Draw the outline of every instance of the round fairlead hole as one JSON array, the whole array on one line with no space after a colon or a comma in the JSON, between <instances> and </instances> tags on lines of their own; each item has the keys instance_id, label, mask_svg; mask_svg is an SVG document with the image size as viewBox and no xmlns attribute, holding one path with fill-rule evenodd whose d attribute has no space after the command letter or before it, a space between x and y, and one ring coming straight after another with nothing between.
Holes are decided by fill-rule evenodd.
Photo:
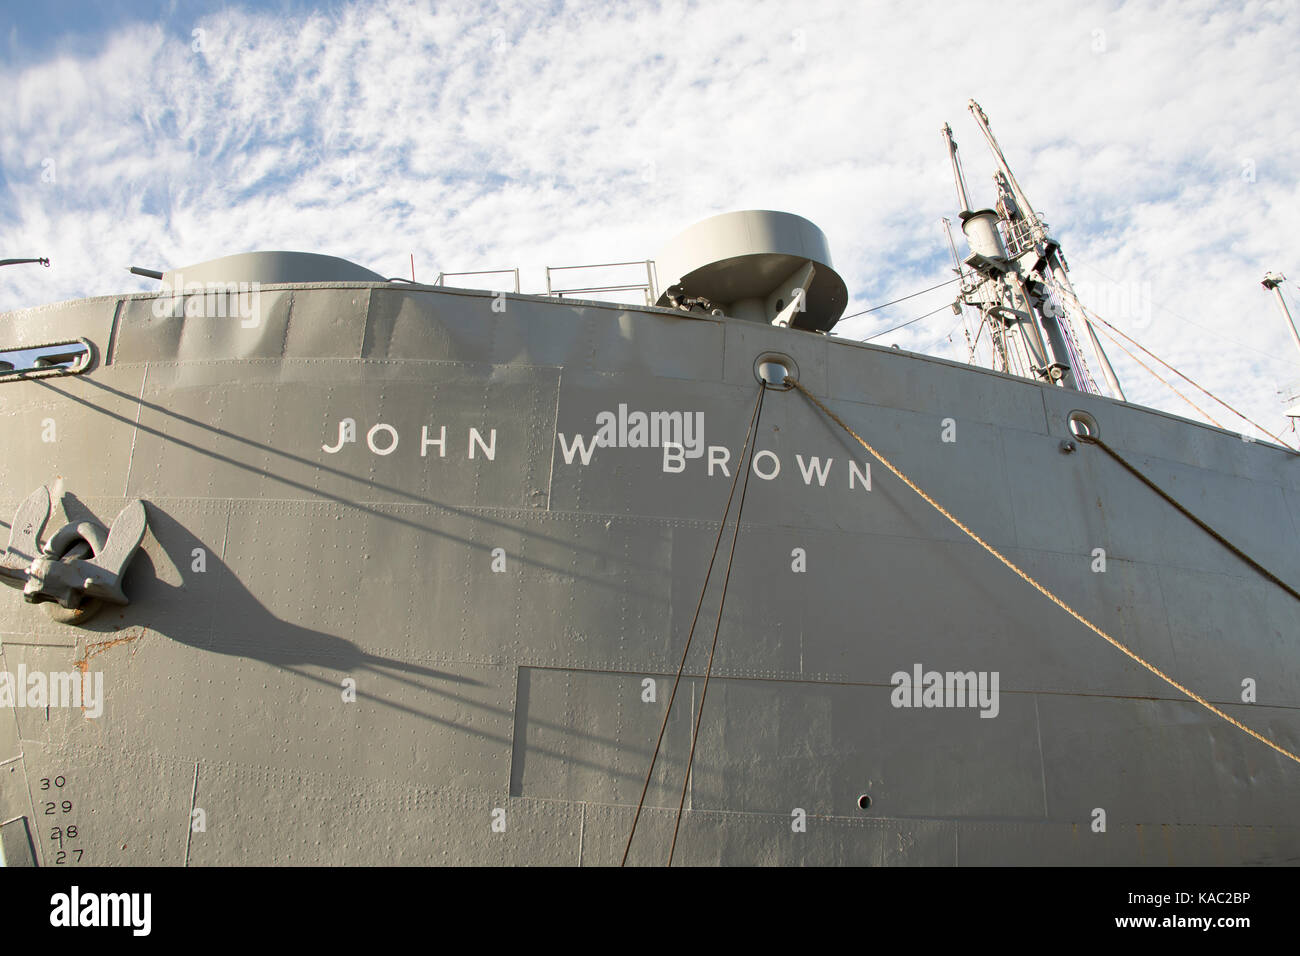
<instances>
[{"instance_id":1,"label":"round fairlead hole","mask_svg":"<svg viewBox=\"0 0 1300 956\"><path fill-rule=\"evenodd\" d=\"M866 794L863 794L858 797L857 802L858 808L861 810L867 810L871 807L872 801L870 796Z\"/></svg>"},{"instance_id":2,"label":"round fairlead hole","mask_svg":"<svg viewBox=\"0 0 1300 956\"><path fill-rule=\"evenodd\" d=\"M759 376L764 383L773 387L787 387L788 369L778 362L770 361L759 364Z\"/></svg>"},{"instance_id":3,"label":"round fairlead hole","mask_svg":"<svg viewBox=\"0 0 1300 956\"><path fill-rule=\"evenodd\" d=\"M1075 410L1069 413L1068 422L1071 433L1081 441L1091 442L1099 439L1099 427L1094 417L1088 413L1080 410Z\"/></svg>"},{"instance_id":4,"label":"round fairlead hole","mask_svg":"<svg viewBox=\"0 0 1300 956\"><path fill-rule=\"evenodd\" d=\"M781 353L763 353L756 358L754 365L754 372L756 379L767 387L776 390L788 390L793 387L789 379L798 377L798 367L790 357Z\"/></svg>"}]
</instances>

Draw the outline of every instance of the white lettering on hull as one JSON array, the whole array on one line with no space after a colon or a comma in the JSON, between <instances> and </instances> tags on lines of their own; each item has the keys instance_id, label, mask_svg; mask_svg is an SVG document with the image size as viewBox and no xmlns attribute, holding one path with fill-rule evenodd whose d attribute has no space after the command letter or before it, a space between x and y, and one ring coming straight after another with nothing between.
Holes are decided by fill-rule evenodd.
<instances>
[{"instance_id":1,"label":"white lettering on hull","mask_svg":"<svg viewBox=\"0 0 1300 956\"><path fill-rule=\"evenodd\" d=\"M377 422L365 432L364 445L372 456L386 457L396 452L401 444L401 431L391 423ZM471 426L465 434L465 457L470 460L495 461L498 451L498 430L494 428L482 429ZM419 456L426 459L435 451L438 458L446 458L448 453L448 433L446 425L436 426L422 425L420 435ZM348 444L359 444L357 424L353 418L344 418L338 422L337 435L333 444L321 444L321 450L330 455L339 454ZM590 452L585 457L589 462Z\"/></svg>"}]
</instances>

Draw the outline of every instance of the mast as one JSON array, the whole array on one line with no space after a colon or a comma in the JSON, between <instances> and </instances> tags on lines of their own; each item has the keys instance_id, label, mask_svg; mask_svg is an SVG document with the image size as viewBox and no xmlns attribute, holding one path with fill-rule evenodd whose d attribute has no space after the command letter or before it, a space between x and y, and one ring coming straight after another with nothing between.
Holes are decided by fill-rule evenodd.
<instances>
[{"instance_id":1,"label":"mast","mask_svg":"<svg viewBox=\"0 0 1300 956\"><path fill-rule=\"evenodd\" d=\"M1074 373L1068 348L1049 309L1042 308L1049 302L1049 295L1024 281L1030 274L1013 252L1009 256L1000 226L1011 232L1012 227L1006 213L987 208L973 210L951 127L945 123L941 133L951 161L954 181L961 209L962 228L971 253L958 268L963 278L961 302L978 308L990 328L995 357L1001 357L1004 371L1010 372L1013 366L1046 382L1074 387Z\"/></svg>"},{"instance_id":2,"label":"mast","mask_svg":"<svg viewBox=\"0 0 1300 956\"><path fill-rule=\"evenodd\" d=\"M986 139L991 151L1023 217L1038 233L1032 238L1036 241L1048 238L1045 225L1040 221L1015 177L992 131L986 114L975 100L971 99L968 103L968 108Z\"/></svg>"},{"instance_id":3,"label":"mast","mask_svg":"<svg viewBox=\"0 0 1300 956\"><path fill-rule=\"evenodd\" d=\"M973 364L978 361L976 346L983 324L978 325L974 339L971 335L968 319L968 307L965 301L959 297L953 304L954 312L960 313L969 353L969 363ZM942 217L942 223L954 266L954 271L958 277L963 293L965 290L965 278L952 234L951 221L946 217ZM995 342L992 347L995 359L999 350Z\"/></svg>"},{"instance_id":4,"label":"mast","mask_svg":"<svg viewBox=\"0 0 1300 956\"><path fill-rule=\"evenodd\" d=\"M1043 323L1059 363L1072 352L1083 362L1071 333L1069 313L1074 312L1083 323L1092 347L1112 395L1122 401L1127 399L1107 355L1070 281L1059 243L1053 238L1047 225L1039 216L1013 172L990 126L987 115L975 100L970 99L968 108L984 136L999 168L996 178L1000 195L999 208L1012 239L1012 254L1027 258L1031 252L1035 261L1028 265L1027 272L1039 274L1048 286L1055 286L1065 312L1056 316L1057 309L1050 307L1044 310Z\"/></svg>"},{"instance_id":5,"label":"mast","mask_svg":"<svg viewBox=\"0 0 1300 956\"><path fill-rule=\"evenodd\" d=\"M963 173L961 169L957 148L950 125L946 123L941 131L950 156L960 207L960 213L965 213L971 209Z\"/></svg>"},{"instance_id":6,"label":"mast","mask_svg":"<svg viewBox=\"0 0 1300 956\"><path fill-rule=\"evenodd\" d=\"M1285 278L1282 274L1274 272L1268 272L1261 283L1264 288L1273 292L1277 305L1298 348L1300 348L1300 335L1281 290L1281 285Z\"/></svg>"},{"instance_id":7,"label":"mast","mask_svg":"<svg viewBox=\"0 0 1300 956\"><path fill-rule=\"evenodd\" d=\"M1088 316L1081 303L1071 283L1058 250L1053 250L1048 257L1048 266L1058 288L1076 314L1080 316L1092 347L1113 397L1123 401L1127 400L1116 374Z\"/></svg>"}]
</instances>

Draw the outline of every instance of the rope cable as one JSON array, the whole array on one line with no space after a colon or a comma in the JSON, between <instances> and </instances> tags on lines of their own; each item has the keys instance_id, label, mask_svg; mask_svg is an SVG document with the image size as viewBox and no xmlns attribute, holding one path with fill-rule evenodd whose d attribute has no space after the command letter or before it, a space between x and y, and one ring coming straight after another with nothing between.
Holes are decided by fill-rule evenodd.
<instances>
[{"instance_id":1,"label":"rope cable","mask_svg":"<svg viewBox=\"0 0 1300 956\"><path fill-rule=\"evenodd\" d=\"M895 327L876 333L861 340L863 342L867 342L906 327L938 313L951 308L951 304L946 304L925 314Z\"/></svg>"},{"instance_id":2,"label":"rope cable","mask_svg":"<svg viewBox=\"0 0 1300 956\"><path fill-rule=\"evenodd\" d=\"M840 322L849 319L874 312L887 307L910 299L950 284L959 280L963 277L959 275L953 278L935 285L857 313L841 317Z\"/></svg>"},{"instance_id":3,"label":"rope cable","mask_svg":"<svg viewBox=\"0 0 1300 956\"><path fill-rule=\"evenodd\" d=\"M1275 435L1225 402L1170 364L1095 313L1085 307L1084 312L1108 329L1121 336L1142 351L1196 388L1235 415L1271 437L1285 448L1296 451ZM1114 337L1110 336L1113 342Z\"/></svg>"},{"instance_id":4,"label":"rope cable","mask_svg":"<svg viewBox=\"0 0 1300 956\"><path fill-rule=\"evenodd\" d=\"M1018 576L1083 625L1140 665L1212 713L1291 760L1300 763L1300 756L1288 750L1237 720L1195 692L1184 686L1090 621L979 536L922 489L851 428L796 379L787 377L788 382L856 440L887 469L959 529ZM1290 587L1283 585L1289 593L1296 594ZM1270 574L1272 580L1282 583Z\"/></svg>"},{"instance_id":5,"label":"rope cable","mask_svg":"<svg viewBox=\"0 0 1300 956\"><path fill-rule=\"evenodd\" d=\"M1274 361L1289 365L1294 365L1293 361L1282 358L1277 354L1264 351L1227 336L1213 328L1204 326L1157 302L1154 307L1200 330L1208 333L1226 342ZM1113 283L1119 282L1095 266L1083 262L1072 257L1074 264L1097 274Z\"/></svg>"},{"instance_id":6,"label":"rope cable","mask_svg":"<svg viewBox=\"0 0 1300 956\"><path fill-rule=\"evenodd\" d=\"M671 867L683 812L685 796L690 781L692 767L716 650L731 571L733 563L750 473L752 469L751 465L745 462L743 452L738 468L744 468L745 475L737 510L732 542L722 586L714 632L699 703L677 811L667 866ZM766 388L765 384L761 389L754 421L755 441L749 450L751 461L757 445L757 425L761 417L761 411Z\"/></svg>"},{"instance_id":7,"label":"rope cable","mask_svg":"<svg viewBox=\"0 0 1300 956\"><path fill-rule=\"evenodd\" d=\"M1080 440L1098 445L1109 456L1172 506L1234 554L1267 579L1271 581L1300 602L1300 592L1279 578L1237 547L1166 492L1101 439L1094 435Z\"/></svg>"},{"instance_id":8,"label":"rope cable","mask_svg":"<svg viewBox=\"0 0 1300 956\"><path fill-rule=\"evenodd\" d=\"M1125 354L1199 413L1211 423L1217 427L1223 428L1224 426L1165 379L1138 358L1104 327L1101 331Z\"/></svg>"},{"instance_id":9,"label":"rope cable","mask_svg":"<svg viewBox=\"0 0 1300 956\"><path fill-rule=\"evenodd\" d=\"M739 468L733 478L700 595L691 624L687 640L671 691L646 777L623 854L620 866L625 866L645 800L675 698L685 666L693 637L716 558L740 474ZM755 404L740 457L743 460L750 446L751 435L755 435L758 414L766 388L760 385L760 392Z\"/></svg>"}]
</instances>

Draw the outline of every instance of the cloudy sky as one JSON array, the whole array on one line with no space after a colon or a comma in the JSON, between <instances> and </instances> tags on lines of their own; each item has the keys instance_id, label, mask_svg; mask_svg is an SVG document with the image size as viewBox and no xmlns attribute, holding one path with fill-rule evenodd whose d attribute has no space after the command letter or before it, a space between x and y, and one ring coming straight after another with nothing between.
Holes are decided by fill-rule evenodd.
<instances>
[{"instance_id":1,"label":"cloudy sky","mask_svg":"<svg viewBox=\"0 0 1300 956\"><path fill-rule=\"evenodd\" d=\"M1259 279L1270 269L1300 280L1300 132L1300 4L1285 2L779 2L775 0L507 3L369 1L324 3L81 3L6 3L0 21L0 257L49 256L53 266L0 269L0 309L157 287L124 271L129 264L164 269L250 249L292 249L341 255L391 277L417 274L520 266L524 292L544 289L543 266L652 257L660 243L695 220L732 209L769 208L801 213L825 230L855 313L950 277L951 260L939 220L958 211L939 128L951 121L976 203L991 204L993 163L965 103L978 99L1027 193L1055 230L1086 304L1274 431L1287 427L1275 389L1300 380L1300 356ZM874 340L964 360L964 343L950 311ZM867 337L944 305L948 287L840 324L837 334ZM1197 418L1178 398L1112 348L1130 400ZM1285 292L1300 318L1300 286L1289 280Z\"/></svg>"}]
</instances>

